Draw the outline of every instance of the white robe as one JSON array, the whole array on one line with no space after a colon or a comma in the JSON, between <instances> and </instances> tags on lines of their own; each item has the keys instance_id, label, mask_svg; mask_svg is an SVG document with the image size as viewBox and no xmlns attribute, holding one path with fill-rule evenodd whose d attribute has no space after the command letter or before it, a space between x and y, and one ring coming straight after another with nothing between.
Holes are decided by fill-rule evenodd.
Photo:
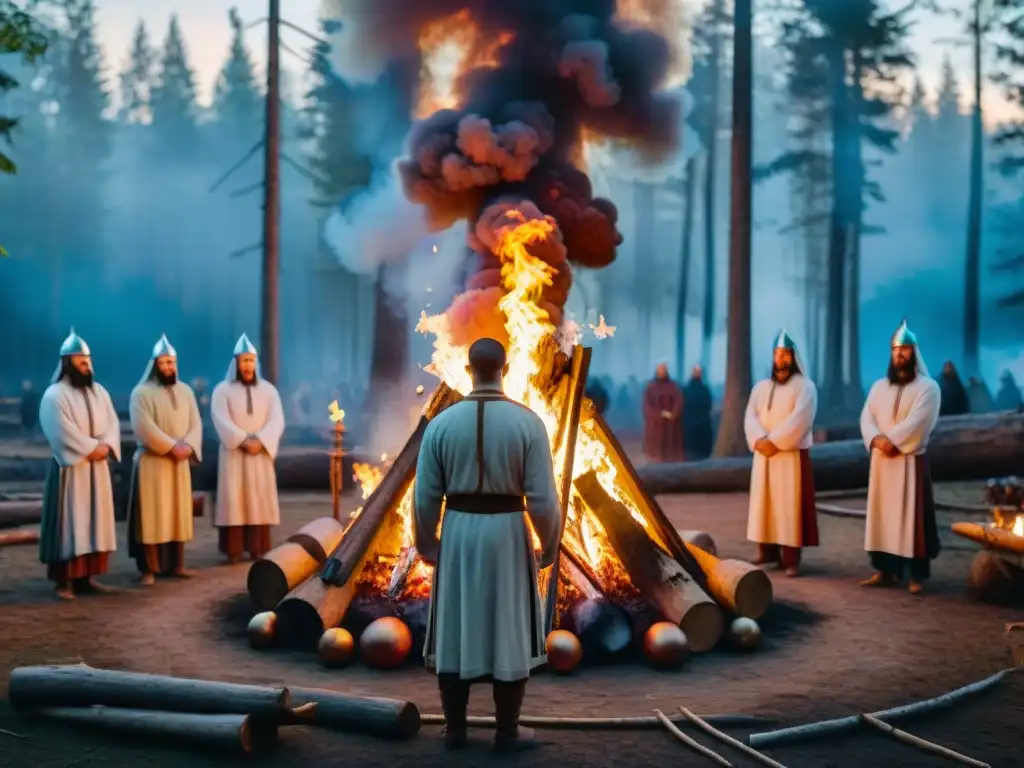
<instances>
[{"instance_id":1,"label":"white robe","mask_svg":"<svg viewBox=\"0 0 1024 768\"><path fill-rule=\"evenodd\" d=\"M464 680L492 674L495 680L514 681L528 677L530 670L546 662L543 608L537 585L537 565L524 513L473 514L445 508L440 543L435 535L446 494L475 493L478 481L477 442L477 403L467 399L442 412L428 425L420 448L415 485L415 546L427 559L436 561L425 652L426 665L442 673L459 673ZM525 495L529 517L538 535L546 558L550 558L558 544L561 516L546 428L537 415L510 400L485 403L483 493Z\"/></svg>"},{"instance_id":2,"label":"white robe","mask_svg":"<svg viewBox=\"0 0 1024 768\"><path fill-rule=\"evenodd\" d=\"M813 442L812 432L817 406L817 391L813 382L804 375L794 375L784 384L778 384L769 378L754 385L746 410L744 424L747 445L754 454L751 475L747 538L757 543L795 547L803 547L802 486L800 450L810 448ZM779 452L769 459L754 450L755 443L765 437L779 448Z\"/></svg>"},{"instance_id":3,"label":"white robe","mask_svg":"<svg viewBox=\"0 0 1024 768\"><path fill-rule=\"evenodd\" d=\"M121 440L119 419L108 392L95 382L91 389L78 389L62 380L49 386L41 399L40 424L51 450L60 476L47 481L57 480L56 493L47 493L40 534L40 560L45 563L63 562L85 554L116 551L115 514L110 470L107 461L93 462L85 458L101 444L109 446L111 455L119 462L121 455Z\"/></svg>"},{"instance_id":4,"label":"white robe","mask_svg":"<svg viewBox=\"0 0 1024 768\"><path fill-rule=\"evenodd\" d=\"M190 460L178 461L168 454L176 442L182 441L192 448L195 460L202 461L202 425L194 393L188 385L179 381L169 388L149 379L138 385L131 394L130 417L138 446L135 456L134 479L130 514L138 513L138 526L132 529L138 543L149 545L191 541L194 533Z\"/></svg>"},{"instance_id":5,"label":"white robe","mask_svg":"<svg viewBox=\"0 0 1024 768\"><path fill-rule=\"evenodd\" d=\"M915 456L925 453L929 438L938 420L941 396L939 386L935 380L920 373L912 382L903 386L892 384L887 378L876 381L870 390L861 415L860 426L865 446L871 451L870 471L866 517L865 550L869 552L883 552L907 558L914 558L917 482ZM904 454L891 458L871 448L871 441L880 434L886 437Z\"/></svg>"},{"instance_id":6,"label":"white robe","mask_svg":"<svg viewBox=\"0 0 1024 768\"><path fill-rule=\"evenodd\" d=\"M285 427L282 403L277 389L270 382L260 379L250 387L236 381L218 383L213 392L211 403L211 418L220 441L216 506L214 521L215 526L276 525L280 524L279 503L274 463ZM256 455L250 455L239 446L249 436L256 437L264 449Z\"/></svg>"}]
</instances>

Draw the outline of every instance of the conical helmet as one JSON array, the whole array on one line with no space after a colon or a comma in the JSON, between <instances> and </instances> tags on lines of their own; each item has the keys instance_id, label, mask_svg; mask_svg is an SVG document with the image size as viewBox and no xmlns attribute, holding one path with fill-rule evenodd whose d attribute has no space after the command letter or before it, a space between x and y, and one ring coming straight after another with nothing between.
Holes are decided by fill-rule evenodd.
<instances>
[{"instance_id":1,"label":"conical helmet","mask_svg":"<svg viewBox=\"0 0 1024 768\"><path fill-rule=\"evenodd\" d=\"M63 357L74 355L91 356L91 351L86 341L79 336L75 331L73 327L71 327L69 334L60 346L60 356Z\"/></svg>"},{"instance_id":2,"label":"conical helmet","mask_svg":"<svg viewBox=\"0 0 1024 768\"><path fill-rule=\"evenodd\" d=\"M904 318L901 324L892 337L891 342L891 347L908 346L917 346L918 342L916 336L908 327L906 318Z\"/></svg>"},{"instance_id":3,"label":"conical helmet","mask_svg":"<svg viewBox=\"0 0 1024 768\"><path fill-rule=\"evenodd\" d=\"M796 351L796 346L795 342L784 327L776 337L773 345L773 349L784 349L792 351Z\"/></svg>"},{"instance_id":4,"label":"conical helmet","mask_svg":"<svg viewBox=\"0 0 1024 768\"><path fill-rule=\"evenodd\" d=\"M155 360L160 357L168 356L174 358L178 357L176 351L167 338L166 334L163 334L152 349L151 358Z\"/></svg>"},{"instance_id":5,"label":"conical helmet","mask_svg":"<svg viewBox=\"0 0 1024 768\"><path fill-rule=\"evenodd\" d=\"M232 355L236 357L244 354L258 355L257 349L244 332L236 343Z\"/></svg>"}]
</instances>

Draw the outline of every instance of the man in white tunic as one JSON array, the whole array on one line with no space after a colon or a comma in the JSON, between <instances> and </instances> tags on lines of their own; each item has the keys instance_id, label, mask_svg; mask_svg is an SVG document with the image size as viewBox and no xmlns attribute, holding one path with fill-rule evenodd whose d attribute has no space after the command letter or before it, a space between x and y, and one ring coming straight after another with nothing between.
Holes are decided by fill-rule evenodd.
<instances>
[{"instance_id":1,"label":"man in white tunic","mask_svg":"<svg viewBox=\"0 0 1024 768\"><path fill-rule=\"evenodd\" d=\"M541 543L540 568L553 564L557 552L561 519L547 431L538 415L503 396L501 381L507 372L505 351L499 341L483 338L470 347L468 369L475 383L471 395L436 416L427 427L419 452L415 488L415 543L425 562L436 563L424 654L427 666L437 671L442 706L446 721L445 741L448 748L457 749L466 743L466 712L471 682L492 682L497 730L494 745L496 751L514 751L536 746L530 730L519 726L519 715L530 670L546 662L542 609L537 583L538 564L524 512L528 514ZM444 501L445 512L440 537L436 533Z\"/></svg>"},{"instance_id":2,"label":"man in white tunic","mask_svg":"<svg viewBox=\"0 0 1024 768\"><path fill-rule=\"evenodd\" d=\"M108 571L110 553L116 551L115 516L109 457L120 460L121 446L119 419L108 392L94 381L90 347L72 330L60 348L60 362L49 386L43 395L39 410L40 425L53 454L44 489L39 552L40 561L48 566L48 578L56 584L56 595L67 600L75 599L75 591L107 592L109 588L95 580Z\"/></svg>"},{"instance_id":3,"label":"man in white tunic","mask_svg":"<svg viewBox=\"0 0 1024 768\"><path fill-rule=\"evenodd\" d=\"M814 383L807 377L794 341L783 328L774 342L772 372L770 378L758 382L753 388L745 413L745 432L748 445L754 455L751 476L747 539L758 544L756 564L779 563L788 576L798 576L802 549L819 544L812 468L809 453L817 404L817 392Z\"/></svg>"},{"instance_id":4,"label":"man in white tunic","mask_svg":"<svg viewBox=\"0 0 1024 768\"><path fill-rule=\"evenodd\" d=\"M202 423L192 388L177 378L177 353L164 334L153 348L150 361L142 378L130 395L130 419L137 442L129 501L129 553L136 561L144 587L152 585L156 574L188 577L194 574L184 566L184 545L193 538L193 512L190 460L201 461L202 443Z\"/></svg>"},{"instance_id":5,"label":"man in white tunic","mask_svg":"<svg viewBox=\"0 0 1024 768\"><path fill-rule=\"evenodd\" d=\"M862 586L883 587L907 578L911 594L920 594L930 573L930 560L938 556L940 549L926 449L932 431L937 423L941 403L940 386L929 375L915 336L904 321L891 339L891 356L887 376L875 382L869 392L860 419L862 437L871 457L866 519L865 547L875 572Z\"/></svg>"},{"instance_id":6,"label":"man in white tunic","mask_svg":"<svg viewBox=\"0 0 1024 768\"><path fill-rule=\"evenodd\" d=\"M244 333L236 344L226 378L214 388L211 403L211 418L220 441L216 507L214 523L219 528L219 548L231 564L239 562L244 551L255 561L271 549L271 527L280 524L279 504L274 463L285 427L282 403L277 388L260 377L256 348Z\"/></svg>"}]
</instances>

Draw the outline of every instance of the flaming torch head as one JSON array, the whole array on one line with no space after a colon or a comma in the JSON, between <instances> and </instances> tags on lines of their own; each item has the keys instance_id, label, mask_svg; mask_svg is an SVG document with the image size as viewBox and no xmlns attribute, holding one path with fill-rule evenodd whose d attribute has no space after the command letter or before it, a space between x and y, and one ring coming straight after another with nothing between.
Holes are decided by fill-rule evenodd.
<instances>
[{"instance_id":1,"label":"flaming torch head","mask_svg":"<svg viewBox=\"0 0 1024 768\"><path fill-rule=\"evenodd\" d=\"M328 404L329 418L334 426L335 430L340 432L345 430L344 424L345 411L340 409L338 401L336 400Z\"/></svg>"}]
</instances>

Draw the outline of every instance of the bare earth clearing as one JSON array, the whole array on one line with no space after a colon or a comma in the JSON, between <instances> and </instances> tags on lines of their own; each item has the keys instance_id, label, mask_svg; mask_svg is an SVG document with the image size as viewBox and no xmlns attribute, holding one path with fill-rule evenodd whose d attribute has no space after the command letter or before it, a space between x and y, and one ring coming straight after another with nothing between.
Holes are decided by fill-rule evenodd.
<instances>
[{"instance_id":1,"label":"bare earth clearing","mask_svg":"<svg viewBox=\"0 0 1024 768\"><path fill-rule=\"evenodd\" d=\"M973 551L967 543L943 536L949 546L936 563L928 594L916 599L902 590L860 590L855 582L867 572L861 521L820 516L823 546L808 553L804 578L774 577L777 605L763 623L765 643L757 653L741 656L720 650L694 659L679 673L659 673L638 665L583 669L568 679L539 674L529 687L527 713L570 716L645 715L657 706L671 713L679 703L699 713L741 713L765 716L789 724L880 709L932 697L984 677L1011 664L1003 636L1005 623L1023 618L1021 611L973 604L962 586ZM125 594L81 598L71 605L54 601L32 546L0 549L0 690L5 689L11 668L21 664L81 660L95 666L241 682L314 686L411 699L425 712L439 712L433 677L413 665L393 673L376 673L357 664L345 670L325 671L311 657L289 652L256 652L247 647L243 630L251 612L244 591L246 566L220 566L210 520L199 519L189 561L202 573L193 582L163 581L150 591L137 590L123 543L108 583L126 588ZM0 703L0 728L20 736L0 732L0 767L75 765L80 768L188 765L193 768L223 764L223 760L199 753L125 743L24 720ZM1018 765L1024 698L1024 675L1014 675L990 692L939 715L901 727L995 766ZM416 741L400 745L304 729L285 730L278 753L251 763L295 767L324 759L352 765L475 767L488 761L486 731L478 731L475 748L455 758L441 749L436 730L427 727ZM710 765L662 732L550 732L550 747L503 763L520 766L581 765ZM949 764L882 736L860 731L848 738L782 748L769 753L787 766L935 766ZM750 555L745 541L746 495L664 497L660 500L677 527L711 531L723 557ZM285 498L281 539L312 518L330 513L327 496L293 495ZM938 488L939 498L969 504L980 502L979 485ZM472 708L483 715L489 708L489 692L481 687L474 695ZM741 767L755 763L697 736ZM940 531L968 515L940 512Z\"/></svg>"}]
</instances>

